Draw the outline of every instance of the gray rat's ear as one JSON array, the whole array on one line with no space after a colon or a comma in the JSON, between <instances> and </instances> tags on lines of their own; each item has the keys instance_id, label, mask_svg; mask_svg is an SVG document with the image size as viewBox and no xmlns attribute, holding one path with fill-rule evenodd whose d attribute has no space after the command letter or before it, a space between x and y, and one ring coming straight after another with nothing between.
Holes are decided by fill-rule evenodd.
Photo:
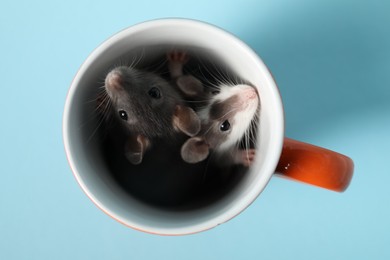
<instances>
[{"instance_id":1,"label":"gray rat's ear","mask_svg":"<svg viewBox=\"0 0 390 260\"><path fill-rule=\"evenodd\" d=\"M145 152L148 148L150 146L150 142L149 139L142 135L137 135L133 136L130 136L127 140L125 144L125 156L132 164L137 165L141 163Z\"/></svg>"},{"instance_id":2,"label":"gray rat's ear","mask_svg":"<svg viewBox=\"0 0 390 260\"><path fill-rule=\"evenodd\" d=\"M201 125L200 119L193 109L190 108L185 106L179 105L177 105L173 116L173 125L175 129L184 133L189 136L194 136L200 131Z\"/></svg>"},{"instance_id":3,"label":"gray rat's ear","mask_svg":"<svg viewBox=\"0 0 390 260\"><path fill-rule=\"evenodd\" d=\"M184 161L188 163L197 163L202 161L206 159L209 154L209 146L203 137L192 137L187 140L183 145L181 149L181 156Z\"/></svg>"},{"instance_id":4,"label":"gray rat's ear","mask_svg":"<svg viewBox=\"0 0 390 260\"><path fill-rule=\"evenodd\" d=\"M183 75L185 76L180 76L176 81L176 83L180 90L184 92L184 94L191 97L195 97L202 93L203 93L203 85L201 81L194 77L190 75Z\"/></svg>"}]
</instances>

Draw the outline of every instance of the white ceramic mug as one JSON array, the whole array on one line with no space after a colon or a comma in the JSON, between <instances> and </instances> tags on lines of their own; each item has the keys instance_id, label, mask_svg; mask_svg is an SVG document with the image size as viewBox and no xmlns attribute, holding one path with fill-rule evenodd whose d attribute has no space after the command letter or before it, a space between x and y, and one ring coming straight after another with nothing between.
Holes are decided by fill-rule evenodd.
<instances>
[{"instance_id":1,"label":"white ceramic mug","mask_svg":"<svg viewBox=\"0 0 390 260\"><path fill-rule=\"evenodd\" d=\"M209 229L227 221L240 213L256 199L276 172L286 177L333 190L342 191L347 187L352 176L353 164L349 158L331 151L289 139L284 137L284 119L282 101L276 84L271 74L258 55L239 39L223 30L207 23L185 19L162 19L146 22L132 26L116 34L104 42L90 54L77 73L70 87L66 101L63 118L63 137L67 157L73 173L84 192L100 209L121 223L132 228L150 233L168 235L180 235L194 233ZM153 45L170 46L188 46L192 48L205 50L212 54L238 76L253 84L260 94L261 108L259 119L258 150L254 164L236 186L221 198L203 207L185 211L172 211L142 202L123 191L109 173L109 169L102 159L99 145L88 139L94 130L92 127L82 128L83 124L88 120L90 109L85 107L98 86L97 82L104 79L104 71L119 59L133 50Z\"/></svg>"}]
</instances>

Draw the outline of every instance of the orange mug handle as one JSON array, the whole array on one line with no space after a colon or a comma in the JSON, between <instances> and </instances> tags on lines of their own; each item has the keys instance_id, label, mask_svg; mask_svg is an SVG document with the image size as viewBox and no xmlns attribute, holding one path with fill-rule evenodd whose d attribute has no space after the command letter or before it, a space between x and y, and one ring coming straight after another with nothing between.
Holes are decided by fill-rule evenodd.
<instances>
[{"instance_id":1,"label":"orange mug handle","mask_svg":"<svg viewBox=\"0 0 390 260\"><path fill-rule=\"evenodd\" d=\"M342 193L348 186L353 176L354 165L352 160L346 156L327 149L298 141L285 137L282 152L276 171L276 175L301 182L317 186Z\"/></svg>"}]
</instances>

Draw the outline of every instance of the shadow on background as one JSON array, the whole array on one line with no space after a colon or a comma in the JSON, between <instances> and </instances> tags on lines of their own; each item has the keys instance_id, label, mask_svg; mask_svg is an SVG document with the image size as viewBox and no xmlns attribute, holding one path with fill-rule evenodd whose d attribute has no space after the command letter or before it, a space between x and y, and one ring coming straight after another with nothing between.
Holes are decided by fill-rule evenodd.
<instances>
[{"instance_id":1,"label":"shadow on background","mask_svg":"<svg viewBox=\"0 0 390 260\"><path fill-rule=\"evenodd\" d=\"M315 252L319 247L330 248L339 245L337 258L343 255L360 257L368 256L381 259L388 254L386 243L388 239L390 210L384 200L390 196L388 186L390 179L388 167L390 140L390 48L389 19L390 2L374 1L365 4L345 1L331 1L323 2L295 1L290 4L276 5L266 10L257 9L250 11L258 14L250 14L251 19L239 29L235 29L239 37L249 44L260 56L271 70L281 91L285 109L287 136L328 148L350 156L355 161L355 172L350 186L344 195L316 191L315 196L307 196L307 187L275 178L261 197L272 201L268 203L262 201L262 215L268 209L274 213L270 222L284 223L283 230L273 230L275 239L304 230L306 232L300 239L308 235L307 230L315 230L320 231L304 241L306 246L311 243ZM304 229L294 225L303 219L305 223ZM290 200L288 194L294 194L294 199ZM334 258L327 255L323 259Z\"/></svg>"},{"instance_id":2,"label":"shadow on background","mask_svg":"<svg viewBox=\"0 0 390 260\"><path fill-rule=\"evenodd\" d=\"M285 106L286 124L286 135L295 138L306 138L309 131L315 131L327 124L331 127L342 118L346 119L357 114L361 114L370 117L365 111L389 111L390 105L390 76L389 72L390 64L390 35L388 31L389 20L387 15L390 8L389 4L372 2L371 6L365 5L331 2L312 4L299 2L292 6L284 6L273 19L266 18L268 22L273 20L273 24L264 24L261 14L247 24L249 29L242 29L241 38L245 41L261 56L272 72L279 86ZM390 120L390 115L385 113L383 120Z\"/></svg>"}]
</instances>

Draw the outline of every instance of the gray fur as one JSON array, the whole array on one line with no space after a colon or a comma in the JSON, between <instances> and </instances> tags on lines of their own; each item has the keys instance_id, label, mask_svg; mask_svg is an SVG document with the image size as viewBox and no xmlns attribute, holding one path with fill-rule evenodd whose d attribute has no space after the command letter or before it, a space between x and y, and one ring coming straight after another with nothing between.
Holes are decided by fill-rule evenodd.
<instances>
[{"instance_id":1,"label":"gray fur","mask_svg":"<svg viewBox=\"0 0 390 260\"><path fill-rule=\"evenodd\" d=\"M113 112L120 122L132 132L141 134L149 138L158 137L165 137L174 133L174 128L172 124L172 120L176 105L180 103L181 97L167 81L153 73L141 71L134 68L121 66L116 68L109 73L106 79L105 88L113 104ZM161 98L153 98L147 93L153 88L157 88L161 94ZM118 73L120 79L116 83L116 87L108 80L113 73ZM120 109L126 111L128 117L127 121L120 119L119 114Z\"/></svg>"}]
</instances>

